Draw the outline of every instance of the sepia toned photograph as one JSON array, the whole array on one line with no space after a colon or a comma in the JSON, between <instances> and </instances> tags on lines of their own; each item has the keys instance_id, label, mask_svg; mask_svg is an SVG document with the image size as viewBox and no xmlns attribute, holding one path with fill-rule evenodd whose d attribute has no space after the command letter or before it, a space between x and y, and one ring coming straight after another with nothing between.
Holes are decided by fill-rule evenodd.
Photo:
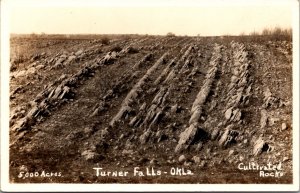
<instances>
[{"instance_id":1,"label":"sepia toned photograph","mask_svg":"<svg viewBox=\"0 0 300 193\"><path fill-rule=\"evenodd\" d=\"M1 55L1 182L3 190L35 190L34 186L41 186L43 190L51 191L51 187L63 185L69 191L87 190L93 186L101 190L132 190L139 184L139 190L150 191L156 186L162 185L160 190L179 190L181 185L196 185L189 189L180 188L184 191L225 190L225 184L239 191L250 191L243 185L269 185L269 190L299 190L299 102L298 88L299 56L299 1L227 1L180 1L136 1L132 0L118 1L67 1L3 0L1 8L5 10L1 19L2 40ZM122 189L123 185L130 185L127 189ZM279 189L271 185L283 185Z\"/></svg>"}]
</instances>

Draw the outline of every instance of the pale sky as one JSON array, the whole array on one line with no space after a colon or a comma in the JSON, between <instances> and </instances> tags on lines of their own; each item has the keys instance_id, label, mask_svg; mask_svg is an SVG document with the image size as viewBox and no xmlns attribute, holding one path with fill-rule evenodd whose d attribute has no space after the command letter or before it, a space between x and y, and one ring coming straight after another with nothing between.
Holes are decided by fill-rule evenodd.
<instances>
[{"instance_id":1,"label":"pale sky","mask_svg":"<svg viewBox=\"0 0 300 193\"><path fill-rule=\"evenodd\" d=\"M292 8L291 4L281 2L277 4L271 3L273 1L262 1L265 3L259 3L247 5L241 4L221 4L215 3L205 4L201 4L202 0L198 4L190 3L191 1L175 0L181 4L174 4L172 0L164 0L165 4L102 4L86 4L77 6L67 1L59 1L64 3L58 3L49 5L41 3L47 1L40 0L38 4L23 3L23 5L19 3L11 7L9 16L10 20L10 33L41 33L78 34L82 33L101 34L159 34L164 35L170 31L178 35L223 35L228 34L237 35L243 32L248 33L254 31L260 31L266 27L274 27L279 26L283 28L288 28L292 26ZM183 6L182 2L187 2ZM121 1L126 3L126 0Z\"/></svg>"}]
</instances>

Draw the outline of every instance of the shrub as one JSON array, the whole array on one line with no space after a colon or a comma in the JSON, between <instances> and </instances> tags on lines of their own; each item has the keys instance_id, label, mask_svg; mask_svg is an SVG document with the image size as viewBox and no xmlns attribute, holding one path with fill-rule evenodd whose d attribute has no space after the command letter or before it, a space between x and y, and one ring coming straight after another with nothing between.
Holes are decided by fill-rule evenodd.
<instances>
[{"instance_id":1,"label":"shrub","mask_svg":"<svg viewBox=\"0 0 300 193\"><path fill-rule=\"evenodd\" d=\"M107 45L111 42L110 41L108 37L102 37L101 39L101 43L105 45Z\"/></svg>"}]
</instances>

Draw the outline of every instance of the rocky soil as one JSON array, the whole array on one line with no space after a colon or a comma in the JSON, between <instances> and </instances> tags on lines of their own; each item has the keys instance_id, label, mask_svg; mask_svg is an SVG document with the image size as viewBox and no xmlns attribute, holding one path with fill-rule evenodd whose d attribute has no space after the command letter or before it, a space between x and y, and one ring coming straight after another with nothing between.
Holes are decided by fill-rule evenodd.
<instances>
[{"instance_id":1,"label":"rocky soil","mask_svg":"<svg viewBox=\"0 0 300 193\"><path fill-rule=\"evenodd\" d=\"M246 37L242 38L229 37L224 38L142 36L136 37L126 36L116 37L104 44L98 39L11 38L10 106L10 182L108 183L292 183L292 43L288 41L274 41L266 37L257 41L249 41ZM239 163L246 165L253 163L261 165L274 164L281 164L283 177L261 177L257 170L239 170ZM107 176L103 177L96 176L95 167L100 167L108 171L129 171L129 175L122 177ZM144 170L153 168L156 175L133 176L134 167ZM181 168L181 175L171 175L172 168ZM47 177L40 177L43 171L57 173ZM193 172L192 176L182 174L183 170ZM27 177L18 177L21 172L28 173ZM157 170L166 171L166 174L158 175ZM37 173L40 175L31 177L29 173Z\"/></svg>"}]
</instances>

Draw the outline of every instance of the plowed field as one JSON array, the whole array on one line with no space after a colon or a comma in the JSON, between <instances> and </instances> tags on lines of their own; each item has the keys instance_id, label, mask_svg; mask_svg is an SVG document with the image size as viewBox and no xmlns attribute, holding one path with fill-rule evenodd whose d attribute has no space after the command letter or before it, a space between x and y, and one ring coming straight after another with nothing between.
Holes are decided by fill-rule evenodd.
<instances>
[{"instance_id":1,"label":"plowed field","mask_svg":"<svg viewBox=\"0 0 300 193\"><path fill-rule=\"evenodd\" d=\"M109 44L98 39L44 38L32 38L20 37L11 39L10 106L10 182L85 183L292 183L292 41L275 40L265 37L255 41L245 37L214 38L196 37L135 36L111 37ZM282 167L275 170L263 170L267 172L282 172L282 176L260 176L259 170L243 170L239 168L250 163L261 165L270 164ZM104 177L96 176L96 166L107 171L129 171L128 176L120 177L108 176ZM146 174L147 167L152 175L134 176L135 166ZM40 177L42 172L57 173L47 177ZM28 173L28 177L18 177L21 172ZM30 177L30 173L38 173L39 177ZM173 175L172 169L181 171ZM193 175L185 175L190 170ZM161 170L162 174L158 175L157 170Z\"/></svg>"}]
</instances>

